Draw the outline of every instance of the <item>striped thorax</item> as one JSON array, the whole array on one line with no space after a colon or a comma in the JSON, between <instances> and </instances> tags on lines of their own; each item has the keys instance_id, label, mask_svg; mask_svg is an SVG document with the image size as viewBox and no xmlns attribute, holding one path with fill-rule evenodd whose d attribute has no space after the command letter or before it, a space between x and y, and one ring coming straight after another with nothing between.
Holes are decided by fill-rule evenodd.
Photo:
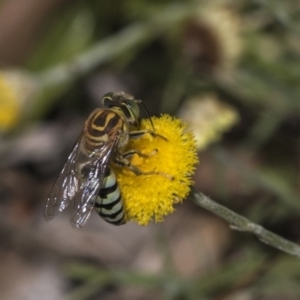
<instances>
[{"instance_id":1,"label":"striped thorax","mask_svg":"<svg viewBox=\"0 0 300 300\"><path fill-rule=\"evenodd\" d=\"M124 116L115 112L111 110L105 109L97 109L90 115L85 124L84 135L85 133L85 145L86 149L90 152L97 151L101 151L101 149L105 144L118 138L123 134L124 136L128 130L128 126L124 119Z\"/></svg>"}]
</instances>

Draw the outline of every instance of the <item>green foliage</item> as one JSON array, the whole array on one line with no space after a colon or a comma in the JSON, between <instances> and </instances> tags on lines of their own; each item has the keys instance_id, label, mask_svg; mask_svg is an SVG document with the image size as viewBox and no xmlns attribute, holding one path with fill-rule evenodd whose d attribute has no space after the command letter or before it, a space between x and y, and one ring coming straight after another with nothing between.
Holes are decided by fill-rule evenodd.
<instances>
[{"instance_id":1,"label":"green foliage","mask_svg":"<svg viewBox=\"0 0 300 300\"><path fill-rule=\"evenodd\" d=\"M32 56L28 63L28 68L33 71L39 71L51 67L56 64L69 60L87 48L93 41L93 36L95 33L95 15L85 6L77 4L70 9L62 12L61 14L57 16L51 27L45 31L43 36L37 49Z\"/></svg>"}]
</instances>

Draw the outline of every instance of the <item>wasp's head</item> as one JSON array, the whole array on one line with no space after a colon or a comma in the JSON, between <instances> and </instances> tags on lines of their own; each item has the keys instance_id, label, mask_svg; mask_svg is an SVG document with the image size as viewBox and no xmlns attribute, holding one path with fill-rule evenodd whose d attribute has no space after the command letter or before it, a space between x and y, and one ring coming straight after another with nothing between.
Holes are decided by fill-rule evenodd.
<instances>
[{"instance_id":1,"label":"wasp's head","mask_svg":"<svg viewBox=\"0 0 300 300\"><path fill-rule=\"evenodd\" d=\"M105 108L113 109L121 111L130 125L137 127L141 126L140 125L140 111L139 106L138 104L142 102L140 100L136 100L132 95L124 93L125 92L112 92L105 94L102 99L102 103Z\"/></svg>"}]
</instances>

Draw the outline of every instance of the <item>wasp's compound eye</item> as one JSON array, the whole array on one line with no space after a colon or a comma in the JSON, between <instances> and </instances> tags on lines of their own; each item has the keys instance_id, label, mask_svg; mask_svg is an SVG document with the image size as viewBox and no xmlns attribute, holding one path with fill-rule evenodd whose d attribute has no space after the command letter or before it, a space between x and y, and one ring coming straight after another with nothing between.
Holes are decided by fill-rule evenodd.
<instances>
[{"instance_id":1,"label":"wasp's compound eye","mask_svg":"<svg viewBox=\"0 0 300 300\"><path fill-rule=\"evenodd\" d=\"M111 92L106 94L102 97L102 105L107 108L109 108L115 105L113 99L113 95Z\"/></svg>"},{"instance_id":2,"label":"wasp's compound eye","mask_svg":"<svg viewBox=\"0 0 300 300\"><path fill-rule=\"evenodd\" d=\"M138 104L133 100L127 100L125 103L128 110L130 114L130 119L132 123L133 124L137 125L139 121L140 114L140 110Z\"/></svg>"}]
</instances>

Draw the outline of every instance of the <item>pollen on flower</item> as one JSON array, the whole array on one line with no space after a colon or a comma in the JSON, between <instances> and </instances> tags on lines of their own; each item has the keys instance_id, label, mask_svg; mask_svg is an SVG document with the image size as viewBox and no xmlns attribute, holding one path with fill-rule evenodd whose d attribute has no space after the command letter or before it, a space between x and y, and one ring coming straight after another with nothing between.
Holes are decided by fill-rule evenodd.
<instances>
[{"instance_id":1,"label":"pollen on flower","mask_svg":"<svg viewBox=\"0 0 300 300\"><path fill-rule=\"evenodd\" d=\"M113 167L119 183L126 210L126 215L127 221L134 221L141 225L146 225L152 220L157 221L162 221L164 216L168 215L174 211L174 203L180 202L188 195L192 182L191 178L196 164L198 160L196 149L196 142L192 133L186 130L186 126L178 119L166 115L157 118L157 117L152 118L156 133L164 137L165 139L158 136L154 137L147 133L143 137L130 141L126 150L138 150L144 154L148 155L148 157L142 157L136 154L131 158L131 163L143 172L156 172L160 174L139 175L135 175L130 169ZM142 121L142 129L152 130L151 121L147 119Z\"/></svg>"}]
</instances>

